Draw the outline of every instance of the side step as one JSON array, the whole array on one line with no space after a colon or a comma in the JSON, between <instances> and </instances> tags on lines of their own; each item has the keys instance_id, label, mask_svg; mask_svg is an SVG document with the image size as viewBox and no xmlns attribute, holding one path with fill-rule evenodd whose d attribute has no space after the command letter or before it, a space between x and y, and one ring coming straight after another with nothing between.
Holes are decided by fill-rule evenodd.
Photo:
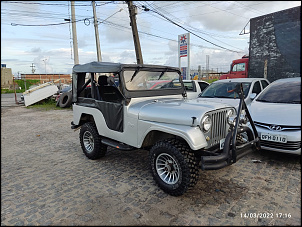
<instances>
[{"instance_id":1,"label":"side step","mask_svg":"<svg viewBox=\"0 0 302 227\"><path fill-rule=\"evenodd\" d=\"M120 142L106 138L102 138L101 141L104 144L118 149L123 150L132 150L136 148L129 145L124 144Z\"/></svg>"}]
</instances>

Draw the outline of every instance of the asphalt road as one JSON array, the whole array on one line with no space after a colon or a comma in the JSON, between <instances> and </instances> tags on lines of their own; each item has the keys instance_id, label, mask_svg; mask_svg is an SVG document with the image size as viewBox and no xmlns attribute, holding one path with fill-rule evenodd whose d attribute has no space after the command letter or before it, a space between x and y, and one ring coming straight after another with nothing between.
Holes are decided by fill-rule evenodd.
<instances>
[{"instance_id":1,"label":"asphalt road","mask_svg":"<svg viewBox=\"0 0 302 227\"><path fill-rule=\"evenodd\" d=\"M170 196L159 189L153 180L148 165L148 152L144 150L124 151L110 149L104 158L95 161L87 159L81 149L79 139L79 131L70 130L70 123L72 119L72 111L68 109L45 111L26 107L15 103L14 94L1 95L1 226L46 225L83 225L87 226L102 225L183 225L218 226L224 225L239 226L267 226L284 225L301 226L301 170L300 157L286 154L272 152L252 153L244 157L233 165L220 170L210 171L200 171L200 177L196 186L181 197Z\"/></svg>"}]
</instances>

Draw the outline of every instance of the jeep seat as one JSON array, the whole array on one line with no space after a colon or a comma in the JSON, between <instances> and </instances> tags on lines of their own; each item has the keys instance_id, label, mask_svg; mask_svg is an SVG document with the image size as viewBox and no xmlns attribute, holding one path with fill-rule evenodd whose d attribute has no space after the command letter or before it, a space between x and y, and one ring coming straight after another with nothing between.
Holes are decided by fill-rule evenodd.
<instances>
[{"instance_id":1,"label":"jeep seat","mask_svg":"<svg viewBox=\"0 0 302 227\"><path fill-rule=\"evenodd\" d=\"M108 80L107 82L108 77L104 75L100 75L102 76L99 76L98 81L99 86L98 87L100 95L100 99L101 101L114 102L121 102L123 99L123 97L117 87L109 85L108 84Z\"/></svg>"}]
</instances>

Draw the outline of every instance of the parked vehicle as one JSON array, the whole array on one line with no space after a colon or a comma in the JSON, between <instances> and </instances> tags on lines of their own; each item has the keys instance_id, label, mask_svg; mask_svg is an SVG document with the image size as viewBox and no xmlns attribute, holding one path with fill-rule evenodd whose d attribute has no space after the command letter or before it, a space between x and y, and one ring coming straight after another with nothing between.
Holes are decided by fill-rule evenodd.
<instances>
[{"instance_id":1,"label":"parked vehicle","mask_svg":"<svg viewBox=\"0 0 302 227\"><path fill-rule=\"evenodd\" d=\"M242 83L243 87L243 91L246 105L249 105L252 101L265 87L269 85L269 81L263 78L236 78L238 79L219 80L212 83L201 93L197 96L204 101L218 102L222 103L226 103L235 107L238 108L240 98L236 92L234 92L234 88L239 84Z\"/></svg>"},{"instance_id":2,"label":"parked vehicle","mask_svg":"<svg viewBox=\"0 0 302 227\"><path fill-rule=\"evenodd\" d=\"M276 80L272 83L253 101L249 107L250 113L254 121L255 126L260 138L261 148L274 151L301 155L301 77L296 78L289 78Z\"/></svg>"},{"instance_id":3,"label":"parked vehicle","mask_svg":"<svg viewBox=\"0 0 302 227\"><path fill-rule=\"evenodd\" d=\"M184 85L187 92L187 98L191 99L193 98L197 98L200 93L207 87L209 86L209 83L205 81L201 80L183 80Z\"/></svg>"},{"instance_id":4,"label":"parked vehicle","mask_svg":"<svg viewBox=\"0 0 302 227\"><path fill-rule=\"evenodd\" d=\"M110 63L106 62L93 62L82 65L78 64L73 67L72 91L73 113L72 129L80 128L80 144L85 155L90 159L98 159L105 156L108 146L123 150L142 149L149 150L149 161L154 180L162 190L174 196L180 196L196 184L199 176L199 169L206 170L220 169L233 164L245 155L255 149L260 149L259 139L255 130L242 125L241 119L242 113L233 107L223 103L201 102L196 99L187 99L187 93L182 80L179 68L165 66ZM166 80L170 81L169 86L153 89L143 86L147 81ZM244 131L248 134L248 141L242 143L237 136ZM87 98L86 86L91 85L91 98ZM119 86L115 85L114 78L109 73L119 78ZM243 106L244 102L241 90L235 90L242 96L240 110ZM180 86L172 86L175 80L180 80ZM89 75L88 81L84 80L86 75ZM248 114L249 121L253 124Z\"/></svg>"},{"instance_id":5,"label":"parked vehicle","mask_svg":"<svg viewBox=\"0 0 302 227\"><path fill-rule=\"evenodd\" d=\"M248 69L249 57L248 55L244 55L241 59L237 59L232 61L230 68L230 71L226 74L221 75L219 79L219 80L226 79L244 78L248 78Z\"/></svg>"},{"instance_id":6,"label":"parked vehicle","mask_svg":"<svg viewBox=\"0 0 302 227\"><path fill-rule=\"evenodd\" d=\"M301 21L301 6L299 6L250 19L250 41L249 54L244 56L240 59L233 60L231 64L230 70L227 74L221 75L220 79L244 78L253 77L265 78L272 82L278 79L292 77L299 77L301 72L301 29L300 25Z\"/></svg>"},{"instance_id":7,"label":"parked vehicle","mask_svg":"<svg viewBox=\"0 0 302 227\"><path fill-rule=\"evenodd\" d=\"M209 84L208 82L200 80L182 80L186 90L187 96L188 99L197 98L198 96ZM150 84L150 89L157 89L163 87L168 88L170 85L170 87L174 87L181 86L181 84L179 80L169 81L159 81L155 80L157 81L151 81L146 84Z\"/></svg>"}]
</instances>

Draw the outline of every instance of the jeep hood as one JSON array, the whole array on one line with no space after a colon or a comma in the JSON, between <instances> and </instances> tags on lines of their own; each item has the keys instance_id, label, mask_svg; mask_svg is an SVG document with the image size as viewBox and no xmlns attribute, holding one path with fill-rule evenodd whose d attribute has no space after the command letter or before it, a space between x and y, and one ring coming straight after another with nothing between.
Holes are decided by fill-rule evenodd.
<instances>
[{"instance_id":1,"label":"jeep hood","mask_svg":"<svg viewBox=\"0 0 302 227\"><path fill-rule=\"evenodd\" d=\"M156 122L175 124L182 125L192 125L192 117L196 118L195 122L199 125L199 123L206 112L223 108L230 107L230 106L226 104L210 102L197 99L177 99L175 100L161 100L151 101L140 108L138 116L139 120L151 121Z\"/></svg>"}]
</instances>

